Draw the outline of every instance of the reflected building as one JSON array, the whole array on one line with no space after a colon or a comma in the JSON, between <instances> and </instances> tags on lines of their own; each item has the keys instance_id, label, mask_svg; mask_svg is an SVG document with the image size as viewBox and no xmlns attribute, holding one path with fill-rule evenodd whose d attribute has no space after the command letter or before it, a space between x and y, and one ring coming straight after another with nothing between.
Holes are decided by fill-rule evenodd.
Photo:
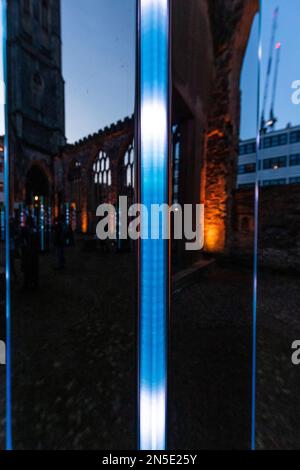
<instances>
[{"instance_id":1,"label":"reflected building","mask_svg":"<svg viewBox=\"0 0 300 470\"><path fill-rule=\"evenodd\" d=\"M9 0L8 5L8 95L10 156L11 160L10 172L11 200L12 205L16 210L21 203L32 204L35 196L43 196L50 204L53 199L53 158L65 144L65 120L64 81L62 75L61 34L60 0Z\"/></svg>"},{"instance_id":2,"label":"reflected building","mask_svg":"<svg viewBox=\"0 0 300 470\"><path fill-rule=\"evenodd\" d=\"M274 186L292 184L300 184L300 126L293 126L289 125L284 129L269 132L261 138L261 146L259 154L259 180L261 186ZM238 188L244 189L253 187L255 182L256 162L256 138L243 141L240 142L239 155L238 178L237 184Z\"/></svg>"},{"instance_id":3,"label":"reflected building","mask_svg":"<svg viewBox=\"0 0 300 470\"><path fill-rule=\"evenodd\" d=\"M9 102L12 202L16 211L21 204L30 205L38 195L50 207L52 216L67 212L74 229L81 233L95 235L97 205L104 202L117 204L119 195L129 195L129 201L134 201L134 120L131 116L69 146L65 138L64 84L61 61L62 54L60 0L12 0L9 4L8 52L9 62ZM239 146L240 108L240 78L243 61L253 19L258 9L258 0L221 0L214 2L206 0L178 0L172 3L173 80L172 99L172 126L173 132L172 171L173 189L172 200L181 204L205 204L205 251L214 254L231 254L236 245L236 192ZM199 253L185 251L185 241L177 240L173 247L173 258L182 266L189 265L198 259Z\"/></svg>"}]
</instances>

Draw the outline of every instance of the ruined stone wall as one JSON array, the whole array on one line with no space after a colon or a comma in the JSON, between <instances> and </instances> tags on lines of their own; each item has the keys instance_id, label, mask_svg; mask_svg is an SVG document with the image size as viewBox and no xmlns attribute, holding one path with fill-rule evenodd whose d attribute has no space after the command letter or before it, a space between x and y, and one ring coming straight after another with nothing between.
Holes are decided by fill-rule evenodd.
<instances>
[{"instance_id":1,"label":"ruined stone wall","mask_svg":"<svg viewBox=\"0 0 300 470\"><path fill-rule=\"evenodd\" d=\"M25 3L18 0L9 0L8 5L8 98L11 168L10 174L11 194L12 202L25 200L25 192L26 176L32 165L37 164L46 168L48 173L52 173L52 158L65 144L65 120L64 84L62 73L60 0L53 0L48 3L48 11L47 22L43 22L42 17L41 2L35 3L35 9L30 1L28 11L25 7Z\"/></svg>"},{"instance_id":2,"label":"ruined stone wall","mask_svg":"<svg viewBox=\"0 0 300 470\"><path fill-rule=\"evenodd\" d=\"M101 203L107 203L116 204L118 195L119 166L130 144L132 144L134 135L134 122L132 118L126 118L126 119L110 126L71 145L67 146L64 152L56 157L54 167L55 179L56 205L59 205L59 201L65 201L72 202L70 187L71 183L69 179L70 169L71 165L75 162L79 162L81 169L81 206L78 210L78 216L81 220L81 229L84 233L88 232L95 233L96 213L97 206ZM96 194L94 180L93 166L100 151L104 151L110 159L110 166L112 173L112 183L110 186L106 185L102 185L98 201ZM56 212L60 209L57 207Z\"/></svg>"},{"instance_id":3,"label":"ruined stone wall","mask_svg":"<svg viewBox=\"0 0 300 470\"><path fill-rule=\"evenodd\" d=\"M208 120L207 140L205 173L203 179L203 183L205 187L205 246L207 251L216 252L230 252L232 241L232 209L233 193L236 182L236 171L238 155L238 151L240 116L240 77L243 60L254 16L258 8L258 2L254 0L233 0L229 1L217 0L209 0L208 5L211 23L214 52L214 76L210 99L210 110Z\"/></svg>"},{"instance_id":4,"label":"ruined stone wall","mask_svg":"<svg viewBox=\"0 0 300 470\"><path fill-rule=\"evenodd\" d=\"M300 272L300 185L288 185L286 186L267 187L261 189L259 217L259 260L262 265L274 268L287 269L295 268ZM252 256L253 252L254 208L254 195L253 191L245 190L237 190L234 196L233 227L233 253L239 256Z\"/></svg>"},{"instance_id":5,"label":"ruined stone wall","mask_svg":"<svg viewBox=\"0 0 300 470\"><path fill-rule=\"evenodd\" d=\"M254 16L258 8L258 0L178 0L172 4L173 34L172 38L173 54L173 121L180 124L182 136L181 161L180 202L197 204L201 202L205 204L205 249L210 252L230 252L232 228L232 195L235 187L238 152L240 117L240 77L243 60ZM186 259L196 255L182 251L181 256ZM187 264L192 260L187 259Z\"/></svg>"}]
</instances>

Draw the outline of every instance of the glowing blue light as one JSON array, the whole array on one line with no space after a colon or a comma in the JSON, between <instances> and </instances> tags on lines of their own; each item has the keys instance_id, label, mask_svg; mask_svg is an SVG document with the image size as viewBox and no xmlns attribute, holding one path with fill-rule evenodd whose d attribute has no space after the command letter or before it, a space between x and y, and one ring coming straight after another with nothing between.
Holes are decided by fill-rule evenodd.
<instances>
[{"instance_id":1,"label":"glowing blue light","mask_svg":"<svg viewBox=\"0 0 300 470\"><path fill-rule=\"evenodd\" d=\"M40 217L40 235L41 251L43 252L45 249L45 212L44 199L45 198L41 197L40 210L39 219Z\"/></svg>"},{"instance_id":2,"label":"glowing blue light","mask_svg":"<svg viewBox=\"0 0 300 470\"><path fill-rule=\"evenodd\" d=\"M48 228L48 232L51 233L52 227L52 209L50 205L48 208L47 220Z\"/></svg>"},{"instance_id":3,"label":"glowing blue light","mask_svg":"<svg viewBox=\"0 0 300 470\"><path fill-rule=\"evenodd\" d=\"M140 153L139 157L140 201L151 214L151 204L163 204L169 202L168 189L168 172L169 160L168 151L169 65L169 0L139 0L139 83L140 87L139 118ZM167 334L168 312L168 242L162 238L164 224L168 224L168 220L161 219L159 239L141 239L139 250L139 444L141 450L164 450L166 446L166 401L167 379ZM147 224L142 212L141 223L141 232ZM148 232L151 233L151 225Z\"/></svg>"},{"instance_id":4,"label":"glowing blue light","mask_svg":"<svg viewBox=\"0 0 300 470\"><path fill-rule=\"evenodd\" d=\"M70 223L70 204L68 203L66 203L65 214L65 222L68 227Z\"/></svg>"},{"instance_id":5,"label":"glowing blue light","mask_svg":"<svg viewBox=\"0 0 300 470\"><path fill-rule=\"evenodd\" d=\"M12 450L12 431L11 408L11 329L10 306L10 238L9 233L10 229L9 225L10 211L9 167L9 147L8 128L7 91L7 56L6 52L7 36L7 0L1 0L1 13L2 17L0 23L2 27L2 51L1 70L3 66L3 77L0 77L2 83L6 84L4 93L1 96L4 102L3 124L2 124L4 132L4 188L5 210L5 253L6 275L6 450Z\"/></svg>"},{"instance_id":6,"label":"glowing blue light","mask_svg":"<svg viewBox=\"0 0 300 470\"><path fill-rule=\"evenodd\" d=\"M259 158L261 133L260 124L260 88L261 82L262 52L262 5L261 0L259 2L259 14L258 51L257 74L257 109L256 124L257 128L256 137L256 164L255 187L254 214L254 221L255 225L254 232L253 274L253 298L252 311L253 315L252 334L252 386L251 409L251 450L256 450L256 384L257 362L257 297L258 275L258 249L259 227L259 214L260 200L259 177Z\"/></svg>"},{"instance_id":7,"label":"glowing blue light","mask_svg":"<svg viewBox=\"0 0 300 470\"><path fill-rule=\"evenodd\" d=\"M1 230L1 240L4 241L5 239L5 209L3 205L1 205L0 210Z\"/></svg>"}]
</instances>

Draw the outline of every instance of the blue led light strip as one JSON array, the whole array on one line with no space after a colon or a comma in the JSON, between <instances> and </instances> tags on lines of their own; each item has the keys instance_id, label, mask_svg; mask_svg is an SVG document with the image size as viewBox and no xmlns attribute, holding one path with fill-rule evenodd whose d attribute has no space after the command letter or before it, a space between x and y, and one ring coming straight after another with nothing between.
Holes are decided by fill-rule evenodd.
<instances>
[{"instance_id":1,"label":"blue led light strip","mask_svg":"<svg viewBox=\"0 0 300 470\"><path fill-rule=\"evenodd\" d=\"M258 49L258 60L257 83L257 117L256 156L256 170L255 189L254 212L254 222L255 226L254 231L254 248L253 271L253 313L252 336L252 389L251 412L251 449L255 451L256 445L256 373L257 351L257 295L258 273L258 246L259 224L259 201L260 197L259 182L259 162L260 140L261 133L260 124L260 97L261 75L262 49L261 24L262 17L261 2L259 2L259 14Z\"/></svg>"},{"instance_id":2,"label":"blue led light strip","mask_svg":"<svg viewBox=\"0 0 300 470\"><path fill-rule=\"evenodd\" d=\"M158 226L153 227L143 211L141 218L141 228L142 238L146 236L145 231L148 223L149 237L139 240L139 389L139 446L141 450L164 450L166 446L167 358L168 349L167 342L168 311L169 305L169 260L168 241L163 239L163 226L168 223L167 216L162 217ZM138 200L146 207L149 215L151 212L151 204L169 203L169 85L170 81L169 66L169 0L139 0L138 23L138 141ZM156 239L150 239L151 229L160 232Z\"/></svg>"},{"instance_id":3,"label":"blue led light strip","mask_svg":"<svg viewBox=\"0 0 300 470\"><path fill-rule=\"evenodd\" d=\"M6 274L6 450L12 450L12 431L11 408L11 329L10 306L10 232L9 228L10 208L9 165L9 149L8 126L8 93L7 70L7 50L6 46L7 42L7 0L2 0L1 10L2 12L2 40L3 62L3 78L5 85L4 125L4 187L5 209L5 252Z\"/></svg>"}]
</instances>

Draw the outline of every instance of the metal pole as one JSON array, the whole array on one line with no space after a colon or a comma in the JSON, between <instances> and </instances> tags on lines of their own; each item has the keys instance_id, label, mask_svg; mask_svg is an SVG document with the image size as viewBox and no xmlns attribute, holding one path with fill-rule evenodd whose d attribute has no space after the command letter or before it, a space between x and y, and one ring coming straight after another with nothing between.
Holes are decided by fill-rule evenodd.
<instances>
[{"instance_id":1,"label":"metal pole","mask_svg":"<svg viewBox=\"0 0 300 470\"><path fill-rule=\"evenodd\" d=\"M10 165L9 158L9 140L8 117L8 82L7 59L7 0L2 0L2 39L3 61L3 79L5 87L4 120L4 187L5 209L5 257L6 279L6 450L12 450L12 430L11 407L11 327L10 304L10 192L9 169Z\"/></svg>"}]
</instances>

